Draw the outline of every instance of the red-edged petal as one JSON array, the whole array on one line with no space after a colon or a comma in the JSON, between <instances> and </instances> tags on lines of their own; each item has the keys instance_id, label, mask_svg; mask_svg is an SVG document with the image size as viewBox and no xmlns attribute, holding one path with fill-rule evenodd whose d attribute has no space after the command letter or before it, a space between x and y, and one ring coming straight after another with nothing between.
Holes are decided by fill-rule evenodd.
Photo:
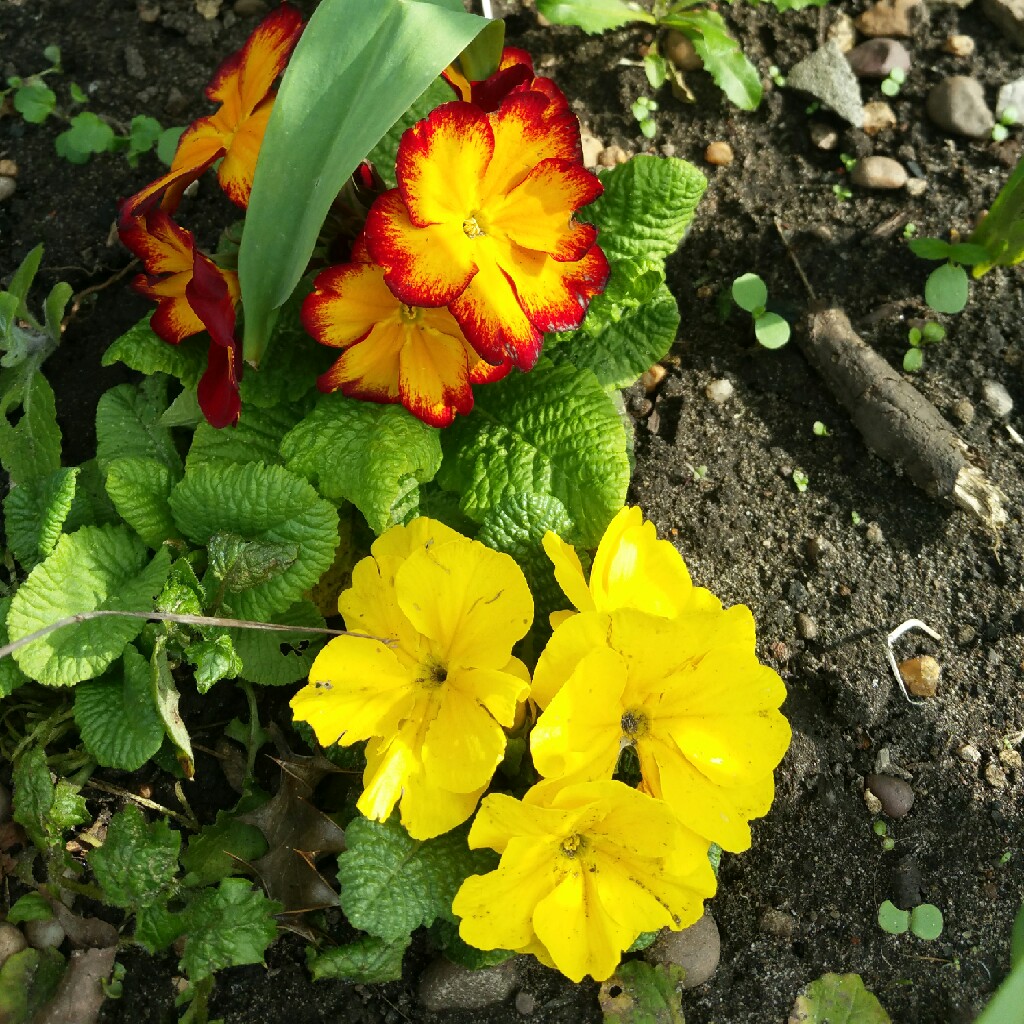
<instances>
[{"instance_id":1,"label":"red-edged petal","mask_svg":"<svg viewBox=\"0 0 1024 1024\"><path fill-rule=\"evenodd\" d=\"M217 429L233 425L238 421L241 405L239 386L242 366L240 345L235 344L225 347L212 340L208 354L208 365L197 387L198 403L207 421Z\"/></svg>"},{"instance_id":2,"label":"red-edged petal","mask_svg":"<svg viewBox=\"0 0 1024 1024\"><path fill-rule=\"evenodd\" d=\"M259 153L273 106L273 96L242 122L231 139L226 154L217 171L218 182L229 199L243 209L247 208Z\"/></svg>"},{"instance_id":3,"label":"red-edged petal","mask_svg":"<svg viewBox=\"0 0 1024 1024\"><path fill-rule=\"evenodd\" d=\"M321 344L334 347L346 347L364 339L376 324L396 318L400 304L384 283L383 270L375 264L354 262L329 268L316 277L313 291L303 302L301 317L305 330Z\"/></svg>"},{"instance_id":4,"label":"red-edged petal","mask_svg":"<svg viewBox=\"0 0 1024 1024\"><path fill-rule=\"evenodd\" d=\"M492 383L502 379L510 373L513 367L513 363L507 360L495 365L482 358L478 358L475 363L471 364L469 371L469 379L471 384L479 384Z\"/></svg>"},{"instance_id":5,"label":"red-edged petal","mask_svg":"<svg viewBox=\"0 0 1024 1024\"><path fill-rule=\"evenodd\" d=\"M506 65L503 59L501 68L483 82L473 83L471 93L471 101L485 111L490 112L496 110L504 99L513 91L524 86L533 79L532 60L530 66L514 62Z\"/></svg>"},{"instance_id":6,"label":"red-edged petal","mask_svg":"<svg viewBox=\"0 0 1024 1024\"><path fill-rule=\"evenodd\" d=\"M345 352L317 382L318 389L323 392L342 391L345 395L384 404L392 404L400 401L398 382L401 352L404 344L404 332L398 324L391 322L374 325L363 338L347 348Z\"/></svg>"},{"instance_id":7,"label":"red-edged petal","mask_svg":"<svg viewBox=\"0 0 1024 1024\"><path fill-rule=\"evenodd\" d=\"M146 186L137 193L122 202L119 211L119 225L133 218L143 215L155 205L159 203L166 212L173 213L184 190L201 176L216 159L223 155L225 149L221 148L217 150L203 163L194 166L185 164L169 171Z\"/></svg>"},{"instance_id":8,"label":"red-edged petal","mask_svg":"<svg viewBox=\"0 0 1024 1024\"><path fill-rule=\"evenodd\" d=\"M201 252L195 249L192 276L185 289L185 296L203 323L215 343L225 349L236 348L235 331L235 300L237 296L237 277L232 273L223 271Z\"/></svg>"},{"instance_id":9,"label":"red-edged petal","mask_svg":"<svg viewBox=\"0 0 1024 1024\"><path fill-rule=\"evenodd\" d=\"M436 310L445 314L445 331L432 330L422 323L407 328L400 363L399 390L403 404L413 415L432 426L441 427L450 425L456 413L467 415L473 407L473 397L469 377L469 357L476 358L448 311ZM447 331L455 331L455 337Z\"/></svg>"},{"instance_id":10,"label":"red-edged petal","mask_svg":"<svg viewBox=\"0 0 1024 1024\"><path fill-rule=\"evenodd\" d=\"M159 299L156 309L149 320L151 328L157 336L170 344L177 344L186 338L196 335L204 330L204 325L189 303L184 294L185 281L181 281L181 294L167 296ZM139 279L135 281L136 290L152 298L156 297L153 292L137 287Z\"/></svg>"},{"instance_id":11,"label":"red-edged petal","mask_svg":"<svg viewBox=\"0 0 1024 1024\"><path fill-rule=\"evenodd\" d=\"M161 209L152 209L143 217L134 217L119 224L118 231L122 243L142 261L148 275L153 276L191 271L194 259L195 243L192 233L180 227Z\"/></svg>"}]
</instances>

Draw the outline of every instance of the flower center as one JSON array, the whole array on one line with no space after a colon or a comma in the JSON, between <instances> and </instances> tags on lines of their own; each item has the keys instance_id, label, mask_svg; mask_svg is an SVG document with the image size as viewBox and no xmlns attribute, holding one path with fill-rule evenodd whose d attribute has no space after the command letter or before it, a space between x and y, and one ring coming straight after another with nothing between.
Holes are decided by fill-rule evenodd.
<instances>
[{"instance_id":1,"label":"flower center","mask_svg":"<svg viewBox=\"0 0 1024 1024\"><path fill-rule=\"evenodd\" d=\"M585 838L578 834L573 834L564 840L561 844L560 851L563 856L568 859L575 859L580 856L585 848L586 844Z\"/></svg>"},{"instance_id":2,"label":"flower center","mask_svg":"<svg viewBox=\"0 0 1024 1024\"><path fill-rule=\"evenodd\" d=\"M432 660L425 663L421 666L421 674L417 677L417 682L421 683L426 689L435 689L440 687L447 679L447 667L438 662Z\"/></svg>"},{"instance_id":3,"label":"flower center","mask_svg":"<svg viewBox=\"0 0 1024 1024\"><path fill-rule=\"evenodd\" d=\"M423 312L422 307L412 306L402 303L400 306L399 314L403 323L408 324L417 323L422 317Z\"/></svg>"},{"instance_id":4,"label":"flower center","mask_svg":"<svg viewBox=\"0 0 1024 1024\"><path fill-rule=\"evenodd\" d=\"M649 730L649 721L647 715L637 709L628 709L623 713L620 722L624 743L634 743L639 739L646 735Z\"/></svg>"},{"instance_id":5,"label":"flower center","mask_svg":"<svg viewBox=\"0 0 1024 1024\"><path fill-rule=\"evenodd\" d=\"M465 219L462 226L464 232L468 238L473 239L484 236L486 232L480 222L480 214L474 211L470 216Z\"/></svg>"}]
</instances>

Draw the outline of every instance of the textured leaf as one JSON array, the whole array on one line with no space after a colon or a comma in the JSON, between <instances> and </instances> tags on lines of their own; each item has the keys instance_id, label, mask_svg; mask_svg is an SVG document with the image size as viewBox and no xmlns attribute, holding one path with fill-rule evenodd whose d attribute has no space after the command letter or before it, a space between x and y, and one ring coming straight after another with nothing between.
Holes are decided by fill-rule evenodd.
<instances>
[{"instance_id":1,"label":"textured leaf","mask_svg":"<svg viewBox=\"0 0 1024 1024\"><path fill-rule=\"evenodd\" d=\"M656 260L665 258L675 251L693 219L694 213L707 184L705 177L695 166L681 159L640 155L600 175L605 193L586 209L587 218L600 228L599 243L611 261L640 257Z\"/></svg>"},{"instance_id":2,"label":"textured leaf","mask_svg":"<svg viewBox=\"0 0 1024 1024\"><path fill-rule=\"evenodd\" d=\"M246 680L262 685L281 686L288 685L308 676L312 663L328 637L322 635L242 629L230 629L225 631L232 641L235 650L241 660L240 675ZM273 615L274 624L324 627L324 620L314 605L308 601L301 601Z\"/></svg>"},{"instance_id":3,"label":"textured leaf","mask_svg":"<svg viewBox=\"0 0 1024 1024\"><path fill-rule=\"evenodd\" d=\"M166 820L162 819L147 823L140 809L133 804L128 804L111 819L103 845L88 854L87 859L108 903L130 910L164 903L174 890L181 842L181 833L170 828Z\"/></svg>"},{"instance_id":4,"label":"textured leaf","mask_svg":"<svg viewBox=\"0 0 1024 1024\"><path fill-rule=\"evenodd\" d=\"M185 651L185 656L194 667L198 693L205 693L217 682L225 678L234 678L242 674L243 665L228 635L222 634L190 644Z\"/></svg>"},{"instance_id":5,"label":"textured leaf","mask_svg":"<svg viewBox=\"0 0 1024 1024\"><path fill-rule=\"evenodd\" d=\"M156 373L165 373L175 377L190 389L195 387L206 366L206 348L199 339L187 339L179 345L168 344L155 334L150 326L150 316L146 316L110 345L100 361L104 367L120 362L141 373L150 376Z\"/></svg>"},{"instance_id":6,"label":"textured leaf","mask_svg":"<svg viewBox=\"0 0 1024 1024\"><path fill-rule=\"evenodd\" d=\"M28 680L12 656L8 655L7 657L0 659L0 699L8 696ZM7 625L7 617L10 607L12 598L8 596L0 598L0 646L4 646L10 641Z\"/></svg>"},{"instance_id":7,"label":"textured leaf","mask_svg":"<svg viewBox=\"0 0 1024 1024\"><path fill-rule=\"evenodd\" d=\"M374 984L399 980L402 975L402 960L410 941L407 937L391 943L371 935L346 945L326 949L309 955L307 964L314 981L326 979L346 980L364 984Z\"/></svg>"},{"instance_id":8,"label":"textured leaf","mask_svg":"<svg viewBox=\"0 0 1024 1024\"><path fill-rule=\"evenodd\" d=\"M487 872L495 866L497 859L490 851L470 850L467 844L467 828L461 827L436 838L423 842L412 839L395 819L381 824L358 816L346 828L347 851L338 856L338 879L341 884L341 905L346 916L355 927L390 942L398 941L422 925L430 925L437 918L453 919L451 904L464 879L471 874Z\"/></svg>"},{"instance_id":9,"label":"textured leaf","mask_svg":"<svg viewBox=\"0 0 1024 1024\"><path fill-rule=\"evenodd\" d=\"M170 557L164 549L151 558L143 543L124 527L85 527L71 535L62 535L53 553L32 572L14 596L7 622L11 638L16 640L67 616L94 610L150 611L168 573ZM106 617L66 626L18 650L14 655L24 673L46 685L65 686L100 675L141 631L145 623L142 619Z\"/></svg>"},{"instance_id":10,"label":"textured leaf","mask_svg":"<svg viewBox=\"0 0 1024 1024\"><path fill-rule=\"evenodd\" d=\"M163 904L156 904L139 908L136 912L134 939L152 954L156 953L168 948L181 936L188 924L185 914L172 912Z\"/></svg>"},{"instance_id":11,"label":"textured leaf","mask_svg":"<svg viewBox=\"0 0 1024 1024\"><path fill-rule=\"evenodd\" d=\"M169 429L159 424L160 418L167 406L167 378L161 375L147 378L138 388L128 384L118 386L106 392L99 400L96 418L97 444L97 461L104 474L115 459L126 458L144 458L153 459L167 467L176 479L181 478L182 464Z\"/></svg>"},{"instance_id":12,"label":"textured leaf","mask_svg":"<svg viewBox=\"0 0 1024 1024\"><path fill-rule=\"evenodd\" d=\"M57 989L65 968L65 961L62 955L53 948L39 949L29 948L14 954L7 959L0 968L0 1019L6 1024L27 1024L49 1001Z\"/></svg>"},{"instance_id":13,"label":"textured leaf","mask_svg":"<svg viewBox=\"0 0 1024 1024\"><path fill-rule=\"evenodd\" d=\"M596 547L608 523L625 502L630 470L624 429L614 404L592 373L568 365L553 368L544 362L528 374L517 374L481 390L472 416L458 421L443 434L444 461L437 481L444 487L462 495L461 508L478 523L504 500L524 493L558 498L575 524L582 547Z\"/></svg>"},{"instance_id":14,"label":"textured leaf","mask_svg":"<svg viewBox=\"0 0 1024 1024\"><path fill-rule=\"evenodd\" d=\"M720 14L709 10L698 10L691 13L668 17L661 21L667 27L677 29L690 39L706 70L732 103L744 110L755 110L761 102L763 90L759 74L744 54L738 43L730 34Z\"/></svg>"},{"instance_id":15,"label":"textured leaf","mask_svg":"<svg viewBox=\"0 0 1024 1024\"><path fill-rule=\"evenodd\" d=\"M10 548L23 569L30 570L38 561L51 553L59 538L73 503L79 469L65 467L46 477L36 477L23 484L14 486L4 500L4 527Z\"/></svg>"},{"instance_id":16,"label":"textured leaf","mask_svg":"<svg viewBox=\"0 0 1024 1024\"><path fill-rule=\"evenodd\" d=\"M36 891L32 891L19 898L10 908L5 917L6 923L17 924L35 920L51 920L54 916L52 907L43 895Z\"/></svg>"},{"instance_id":17,"label":"textured leaf","mask_svg":"<svg viewBox=\"0 0 1024 1024\"><path fill-rule=\"evenodd\" d=\"M168 540L180 537L167 500L177 477L166 464L154 458L117 458L107 465L106 489L118 513L139 535L147 546L155 550Z\"/></svg>"},{"instance_id":18,"label":"textured leaf","mask_svg":"<svg viewBox=\"0 0 1024 1024\"><path fill-rule=\"evenodd\" d=\"M208 542L208 571L218 586L232 594L264 584L291 568L299 556L297 544L280 541L249 540L237 534L228 532L213 533Z\"/></svg>"},{"instance_id":19,"label":"textured leaf","mask_svg":"<svg viewBox=\"0 0 1024 1024\"><path fill-rule=\"evenodd\" d=\"M23 826L36 847L42 850L61 845L63 831L89 820L84 800L73 785L65 779L60 779L55 786L48 770L44 748L35 745L21 755L15 763L13 774L13 819Z\"/></svg>"},{"instance_id":20,"label":"textured leaf","mask_svg":"<svg viewBox=\"0 0 1024 1024\"><path fill-rule=\"evenodd\" d=\"M265 409L248 406L243 403L238 425L231 429L218 429L205 422L198 424L185 462L189 471L198 465L207 463L230 464L244 464L258 462L268 464L281 464L280 444L284 436L300 419L298 410L287 405Z\"/></svg>"},{"instance_id":21,"label":"textured leaf","mask_svg":"<svg viewBox=\"0 0 1024 1024\"><path fill-rule=\"evenodd\" d=\"M122 525L122 520L113 505L105 488L105 480L95 459L90 459L79 466L73 503L64 527L64 532L71 533L85 526Z\"/></svg>"},{"instance_id":22,"label":"textured leaf","mask_svg":"<svg viewBox=\"0 0 1024 1024\"><path fill-rule=\"evenodd\" d=\"M288 467L316 485L322 495L336 502L347 500L356 505L376 534L418 515L419 485L433 479L442 458L437 430L422 423L400 406L367 404L336 393L322 397L313 411L285 437L280 448Z\"/></svg>"},{"instance_id":23,"label":"textured leaf","mask_svg":"<svg viewBox=\"0 0 1024 1024\"><path fill-rule=\"evenodd\" d=\"M191 779L194 774L194 759L190 738L179 711L180 695L176 688L170 671L165 647L166 643L165 637L159 637L151 659L151 682L154 702L164 726L165 732L176 752L176 759L185 777Z\"/></svg>"},{"instance_id":24,"label":"textured leaf","mask_svg":"<svg viewBox=\"0 0 1024 1024\"><path fill-rule=\"evenodd\" d=\"M48 477L60 470L61 452L61 433L56 421L55 398L51 387L38 369L25 375L24 366L0 372L0 462L14 484L23 484L39 477ZM6 415L19 403L22 410L17 424L12 425Z\"/></svg>"},{"instance_id":25,"label":"textured leaf","mask_svg":"<svg viewBox=\"0 0 1024 1024\"><path fill-rule=\"evenodd\" d=\"M605 1024L685 1024L679 993L686 970L676 965L650 965L640 959L621 964L616 973L602 984L599 996Z\"/></svg>"},{"instance_id":26,"label":"textured leaf","mask_svg":"<svg viewBox=\"0 0 1024 1024\"><path fill-rule=\"evenodd\" d=\"M654 24L656 19L637 4L619 0L537 0L537 11L554 24L577 26L590 34L597 34L617 28L629 23L639 21Z\"/></svg>"},{"instance_id":27,"label":"textured leaf","mask_svg":"<svg viewBox=\"0 0 1024 1024\"><path fill-rule=\"evenodd\" d=\"M130 643L124 650L122 671L115 675L80 683L75 690L75 720L85 747L101 766L128 771L137 770L159 750L164 737L164 727L153 701L150 664Z\"/></svg>"},{"instance_id":28,"label":"textured leaf","mask_svg":"<svg viewBox=\"0 0 1024 1024\"><path fill-rule=\"evenodd\" d=\"M837 975L829 973L809 984L798 997L789 1018L789 1024L875 1024L890 1024L890 1018L875 996L865 988L861 977L856 974Z\"/></svg>"},{"instance_id":29,"label":"textured leaf","mask_svg":"<svg viewBox=\"0 0 1024 1024\"><path fill-rule=\"evenodd\" d=\"M215 822L204 827L200 833L190 839L187 849L181 857L181 863L188 873L183 881L185 885L194 887L210 885L224 878L245 871L246 862L252 862L265 854L268 847L267 841L256 826L241 821L226 811L219 811Z\"/></svg>"}]
</instances>

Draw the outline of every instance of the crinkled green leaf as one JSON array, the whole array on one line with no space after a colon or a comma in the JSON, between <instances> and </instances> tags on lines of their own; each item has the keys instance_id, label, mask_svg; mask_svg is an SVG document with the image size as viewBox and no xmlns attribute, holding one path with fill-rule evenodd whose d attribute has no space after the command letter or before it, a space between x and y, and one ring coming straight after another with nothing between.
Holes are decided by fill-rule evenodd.
<instances>
[{"instance_id":1,"label":"crinkled green leaf","mask_svg":"<svg viewBox=\"0 0 1024 1024\"><path fill-rule=\"evenodd\" d=\"M830 0L771 0L772 4L780 13L792 10L801 10L810 6L821 7L828 3Z\"/></svg>"},{"instance_id":2,"label":"crinkled green leaf","mask_svg":"<svg viewBox=\"0 0 1024 1024\"><path fill-rule=\"evenodd\" d=\"M693 218L696 207L707 186L706 178L695 166L681 159L638 155L627 162L602 173L600 177L605 193L584 210L585 218L599 227L599 243L611 262L632 258L664 259L677 249Z\"/></svg>"},{"instance_id":3,"label":"crinkled green leaf","mask_svg":"<svg viewBox=\"0 0 1024 1024\"><path fill-rule=\"evenodd\" d=\"M639 21L654 24L656 19L637 4L623 0L537 0L537 10L553 24L576 26L591 34L597 34L617 28L629 23Z\"/></svg>"},{"instance_id":4,"label":"crinkled green leaf","mask_svg":"<svg viewBox=\"0 0 1024 1024\"><path fill-rule=\"evenodd\" d=\"M502 949L484 950L471 946L461 939L457 923L444 919L439 919L430 927L430 936L449 961L472 970L477 970L502 963L517 955L515 951Z\"/></svg>"},{"instance_id":5,"label":"crinkled green leaf","mask_svg":"<svg viewBox=\"0 0 1024 1024\"><path fill-rule=\"evenodd\" d=\"M347 850L338 857L341 906L346 916L355 927L390 942L401 940L421 925L430 925L437 917L453 920L451 905L457 890L470 874L487 872L495 866L497 858L488 850L470 850L467 844L467 827L461 827L436 838L422 842L411 838L396 819L381 824L358 816L346 827Z\"/></svg>"},{"instance_id":6,"label":"crinkled green leaf","mask_svg":"<svg viewBox=\"0 0 1024 1024\"><path fill-rule=\"evenodd\" d=\"M57 950L50 948L41 949L28 948L10 956L0 968L0 1019L6 1024L28 1024L50 999L56 991L65 968L65 959Z\"/></svg>"},{"instance_id":7,"label":"crinkled green leaf","mask_svg":"<svg viewBox=\"0 0 1024 1024\"><path fill-rule=\"evenodd\" d=\"M146 378L139 387L128 384L120 385L106 392L99 400L96 418L97 444L97 460L101 469L105 474L114 460L124 458L144 458L153 459L167 467L176 480L184 469L169 429L158 423L167 405L167 378L163 374Z\"/></svg>"},{"instance_id":8,"label":"crinkled green leaf","mask_svg":"<svg viewBox=\"0 0 1024 1024\"><path fill-rule=\"evenodd\" d=\"M197 427L185 464L189 470L199 465L208 463L229 464L233 463L242 464L260 462L267 464L281 464L283 460L280 453L282 438L299 422L300 414L297 407L285 405L264 409L243 404L238 424L232 429L217 429L204 422Z\"/></svg>"},{"instance_id":9,"label":"crinkled green leaf","mask_svg":"<svg viewBox=\"0 0 1024 1024\"><path fill-rule=\"evenodd\" d=\"M223 609L236 617L269 621L275 612L284 610L301 597L331 565L338 540L338 514L333 505L319 497L310 484L281 466L199 464L171 493L170 504L177 523L187 538L204 546L215 533L231 532L247 539L263 543L295 545L297 558L288 568L257 585L237 593L223 592Z\"/></svg>"},{"instance_id":10,"label":"crinkled green leaf","mask_svg":"<svg viewBox=\"0 0 1024 1024\"><path fill-rule=\"evenodd\" d=\"M268 899L245 879L228 878L221 881L218 889L206 888L199 891L187 908L186 942L180 965L193 984L224 968L262 962L265 950L278 934L273 915L281 911L281 905Z\"/></svg>"},{"instance_id":11,"label":"crinkled green leaf","mask_svg":"<svg viewBox=\"0 0 1024 1024\"><path fill-rule=\"evenodd\" d=\"M91 459L79 465L74 498L63 532L72 533L84 526L120 525L122 521L106 491L104 478L95 459Z\"/></svg>"},{"instance_id":12,"label":"crinkled green leaf","mask_svg":"<svg viewBox=\"0 0 1024 1024\"><path fill-rule=\"evenodd\" d=\"M106 486L107 492L120 515L139 535L147 546L155 550L166 541L180 536L174 522L168 500L172 488L178 478L166 464L153 458L129 457L114 459L107 467Z\"/></svg>"},{"instance_id":13,"label":"crinkled green leaf","mask_svg":"<svg viewBox=\"0 0 1024 1024\"><path fill-rule=\"evenodd\" d=\"M231 593L237 593L266 583L285 572L294 565L299 556L298 546L293 542L256 539L251 540L231 532L213 533L208 542L208 571L218 586Z\"/></svg>"},{"instance_id":14,"label":"crinkled green leaf","mask_svg":"<svg viewBox=\"0 0 1024 1024\"><path fill-rule=\"evenodd\" d=\"M8 655L7 657L0 659L0 699L10 695L19 687L29 680L21 670L12 656ZM0 597L0 646L5 646L10 640L7 626L7 617L12 600L12 596Z\"/></svg>"},{"instance_id":15,"label":"crinkled green leaf","mask_svg":"<svg viewBox=\"0 0 1024 1024\"><path fill-rule=\"evenodd\" d=\"M6 922L14 925L35 920L51 920L54 916L53 910L50 904L40 892L32 891L19 898L10 908L5 917Z\"/></svg>"},{"instance_id":16,"label":"crinkled green leaf","mask_svg":"<svg viewBox=\"0 0 1024 1024\"><path fill-rule=\"evenodd\" d=\"M189 924L185 913L171 911L165 905L159 903L139 908L136 912L134 939L153 955L171 946L183 933Z\"/></svg>"},{"instance_id":17,"label":"crinkled green leaf","mask_svg":"<svg viewBox=\"0 0 1024 1024\"><path fill-rule=\"evenodd\" d=\"M344 980L365 984L374 984L399 980L402 976L402 961L410 940L406 936L391 943L375 936L368 936L343 946L327 948L316 952L309 946L307 964L314 981L329 979Z\"/></svg>"},{"instance_id":18,"label":"crinkled green leaf","mask_svg":"<svg viewBox=\"0 0 1024 1024\"><path fill-rule=\"evenodd\" d=\"M50 775L44 748L33 745L15 761L13 772L13 819L24 827L31 840L41 851L60 845L65 830L89 820L84 800L68 780L60 779L55 785Z\"/></svg>"},{"instance_id":19,"label":"crinkled green leaf","mask_svg":"<svg viewBox=\"0 0 1024 1024\"><path fill-rule=\"evenodd\" d=\"M434 478L442 459L437 429L425 425L400 406L363 403L336 393L322 397L313 411L284 438L280 449L288 467L314 483L322 494L333 501L349 500L358 507L376 534L418 515L420 485Z\"/></svg>"},{"instance_id":20,"label":"crinkled green leaf","mask_svg":"<svg viewBox=\"0 0 1024 1024\"><path fill-rule=\"evenodd\" d=\"M248 681L264 685L281 686L290 684L307 677L314 659L327 639L324 635L244 629L229 629L225 631L230 637L242 664L240 675ZM274 624L323 627L325 621L315 606L309 601L302 601L273 614Z\"/></svg>"},{"instance_id":21,"label":"crinkled green leaf","mask_svg":"<svg viewBox=\"0 0 1024 1024\"><path fill-rule=\"evenodd\" d=\"M543 362L528 374L517 374L479 391L473 414L447 429L442 440L445 457L437 480L443 487L460 494L462 511L479 523L505 499L524 493L558 498L575 524L582 547L596 547L609 521L624 504L630 471L625 432L613 402L592 372Z\"/></svg>"},{"instance_id":22,"label":"crinkled green leaf","mask_svg":"<svg viewBox=\"0 0 1024 1024\"><path fill-rule=\"evenodd\" d=\"M268 844L262 832L256 826L240 821L231 813L219 810L215 822L204 827L201 832L190 839L186 851L181 857L181 862L187 873L183 881L186 886L195 887L210 885L224 878L244 871L247 863L257 860L267 852Z\"/></svg>"},{"instance_id":23,"label":"crinkled green leaf","mask_svg":"<svg viewBox=\"0 0 1024 1024\"><path fill-rule=\"evenodd\" d=\"M680 998L680 992L685 973L682 967L675 965L651 965L641 960L632 960L620 965L614 975L603 983L599 997L605 1024L685 1024Z\"/></svg>"},{"instance_id":24,"label":"crinkled green leaf","mask_svg":"<svg viewBox=\"0 0 1024 1024\"><path fill-rule=\"evenodd\" d=\"M225 678L235 678L243 673L243 664L232 643L231 638L223 633L191 644L185 649L185 656L194 667L198 693L205 693L217 682Z\"/></svg>"},{"instance_id":25,"label":"crinkled green leaf","mask_svg":"<svg viewBox=\"0 0 1024 1024\"><path fill-rule=\"evenodd\" d=\"M151 682L154 702L164 726L166 735L174 749L177 762L186 778L192 779L194 772L194 758L189 735L179 711L180 695L174 683L168 662L165 637L159 637L155 646L151 660Z\"/></svg>"},{"instance_id":26,"label":"crinkled green leaf","mask_svg":"<svg viewBox=\"0 0 1024 1024\"><path fill-rule=\"evenodd\" d=\"M68 616L95 610L151 611L166 578L171 558L165 549L151 558L142 541L124 527L85 527L71 535L62 535L51 555L34 569L14 596L7 622L12 641ZM14 655L24 673L46 685L65 686L100 675L141 631L145 621L136 618L102 617L63 627L19 649Z\"/></svg>"},{"instance_id":27,"label":"crinkled green leaf","mask_svg":"<svg viewBox=\"0 0 1024 1024\"><path fill-rule=\"evenodd\" d=\"M808 985L798 997L789 1018L813 1024L890 1024L890 1018L876 997L866 989L860 976L852 973L843 975L829 973Z\"/></svg>"},{"instance_id":28,"label":"crinkled green leaf","mask_svg":"<svg viewBox=\"0 0 1024 1024\"><path fill-rule=\"evenodd\" d=\"M182 615L204 615L205 592L197 577L190 561L186 558L179 558L172 563L166 582L157 600L157 610ZM188 625L169 622L164 622L161 626L169 642L182 646L188 645L194 639L194 628Z\"/></svg>"},{"instance_id":29,"label":"crinkled green leaf","mask_svg":"<svg viewBox=\"0 0 1024 1024\"><path fill-rule=\"evenodd\" d=\"M133 804L128 804L111 819L102 846L89 852L87 859L97 882L103 890L106 902L130 910L164 903L174 890L178 871L178 859L181 843L181 833L170 828L165 818L147 823L140 809Z\"/></svg>"},{"instance_id":30,"label":"crinkled green leaf","mask_svg":"<svg viewBox=\"0 0 1024 1024\"><path fill-rule=\"evenodd\" d=\"M721 15L714 11L702 9L661 19L663 25L680 31L690 39L706 70L732 103L744 110L755 110L761 102L763 88L759 73L744 54L738 42L731 36Z\"/></svg>"},{"instance_id":31,"label":"crinkled green leaf","mask_svg":"<svg viewBox=\"0 0 1024 1024\"><path fill-rule=\"evenodd\" d=\"M0 462L14 484L23 484L40 477L48 477L60 470L61 456L61 433L56 420L55 398L51 387L38 369L26 372L26 365L0 371ZM7 415L20 404L21 414L16 425L10 422Z\"/></svg>"},{"instance_id":32,"label":"crinkled green leaf","mask_svg":"<svg viewBox=\"0 0 1024 1024\"><path fill-rule=\"evenodd\" d=\"M4 529L12 552L24 570L30 570L38 561L51 553L60 537L73 503L79 470L75 468L64 468L47 477L36 477L23 484L13 486L4 501Z\"/></svg>"},{"instance_id":33,"label":"crinkled green leaf","mask_svg":"<svg viewBox=\"0 0 1024 1024\"><path fill-rule=\"evenodd\" d=\"M119 361L133 369L148 376L158 373L165 373L177 378L186 388L194 389L205 369L207 349L198 339L188 339L177 345L168 344L155 334L150 325L150 315L147 315L108 347L101 360L102 366L110 366Z\"/></svg>"},{"instance_id":34,"label":"crinkled green leaf","mask_svg":"<svg viewBox=\"0 0 1024 1024\"><path fill-rule=\"evenodd\" d=\"M164 737L164 727L154 703L149 662L130 644L124 649L122 670L115 674L80 683L75 690L75 720L85 747L101 766L129 771L137 770L159 751Z\"/></svg>"}]
</instances>

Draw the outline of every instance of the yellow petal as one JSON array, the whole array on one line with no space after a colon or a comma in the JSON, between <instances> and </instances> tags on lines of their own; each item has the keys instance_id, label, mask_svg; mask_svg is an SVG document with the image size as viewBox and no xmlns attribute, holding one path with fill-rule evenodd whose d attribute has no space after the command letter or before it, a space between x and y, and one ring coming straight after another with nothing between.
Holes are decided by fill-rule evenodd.
<instances>
[{"instance_id":1,"label":"yellow petal","mask_svg":"<svg viewBox=\"0 0 1024 1024\"><path fill-rule=\"evenodd\" d=\"M595 647L606 647L611 620L609 616L594 612L572 616L561 623L552 635L540 656L534 671L531 698L542 708L546 707L559 689L572 674L581 660Z\"/></svg>"},{"instance_id":2,"label":"yellow petal","mask_svg":"<svg viewBox=\"0 0 1024 1024\"><path fill-rule=\"evenodd\" d=\"M523 663L514 660L505 666L503 670L475 669L461 669L449 673L447 687L481 703L502 726L510 729L515 721L517 708L529 693L529 675Z\"/></svg>"},{"instance_id":3,"label":"yellow petal","mask_svg":"<svg viewBox=\"0 0 1024 1024\"><path fill-rule=\"evenodd\" d=\"M425 771L411 775L407 781L400 807L402 824L412 838L423 841L448 832L470 818L486 786L467 793L459 793L429 784Z\"/></svg>"},{"instance_id":4,"label":"yellow petal","mask_svg":"<svg viewBox=\"0 0 1024 1024\"><path fill-rule=\"evenodd\" d=\"M561 539L553 531L548 531L542 541L544 550L553 565L555 579L562 591L579 612L597 610L585 577L579 557L574 547Z\"/></svg>"},{"instance_id":5,"label":"yellow petal","mask_svg":"<svg viewBox=\"0 0 1024 1024\"><path fill-rule=\"evenodd\" d=\"M488 847L502 854L512 839L528 839L532 841L552 841L552 837L558 837L569 834L567 830L575 819L572 813L546 806L537 806L526 800L520 801L506 795L492 793L485 798L473 823L468 839L469 846L474 849Z\"/></svg>"},{"instance_id":6,"label":"yellow petal","mask_svg":"<svg viewBox=\"0 0 1024 1024\"><path fill-rule=\"evenodd\" d=\"M503 757L506 740L505 733L488 711L472 698L441 684L441 695L437 715L429 725L422 750L422 758L427 783L457 792L470 792L485 787Z\"/></svg>"},{"instance_id":7,"label":"yellow petal","mask_svg":"<svg viewBox=\"0 0 1024 1024\"><path fill-rule=\"evenodd\" d=\"M386 821L406 788L409 778L419 770L415 754L408 746L401 735L396 734L386 739L369 743L366 748L367 763L363 776L364 789L356 804L358 810L367 818L378 821Z\"/></svg>"}]
</instances>

